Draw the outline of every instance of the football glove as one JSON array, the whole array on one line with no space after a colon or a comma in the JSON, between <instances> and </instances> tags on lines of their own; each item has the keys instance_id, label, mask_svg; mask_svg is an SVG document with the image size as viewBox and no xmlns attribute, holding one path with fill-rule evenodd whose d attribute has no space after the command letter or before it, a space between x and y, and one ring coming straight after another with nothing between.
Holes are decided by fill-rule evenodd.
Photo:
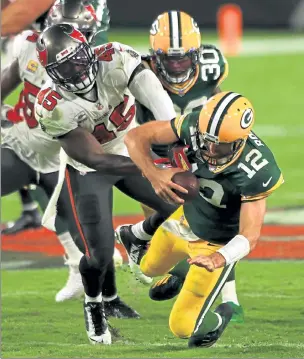
<instances>
[{"instance_id":1,"label":"football glove","mask_svg":"<svg viewBox=\"0 0 304 359\"><path fill-rule=\"evenodd\" d=\"M188 151L190 146L188 145L183 145L179 143L176 143L169 147L168 154L169 160L173 167L178 167L185 170L191 171L192 167L187 156Z\"/></svg>"}]
</instances>

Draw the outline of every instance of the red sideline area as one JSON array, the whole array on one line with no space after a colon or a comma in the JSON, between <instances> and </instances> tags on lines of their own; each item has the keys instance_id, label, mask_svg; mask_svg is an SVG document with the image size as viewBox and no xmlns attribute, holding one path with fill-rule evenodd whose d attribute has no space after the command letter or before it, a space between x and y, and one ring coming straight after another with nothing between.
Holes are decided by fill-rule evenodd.
<instances>
[{"instance_id":1,"label":"red sideline area","mask_svg":"<svg viewBox=\"0 0 304 359\"><path fill-rule=\"evenodd\" d=\"M304 259L304 225L265 225L262 230L262 234L261 239L253 252L247 257L255 259ZM48 256L62 256L64 252L55 234L44 228L39 229L28 230L15 235L2 235L2 251L25 252L38 252ZM137 215L133 216L120 216L114 218L114 228L122 224L133 224L143 219L143 215ZM126 260L126 254L124 248L118 244L117 246Z\"/></svg>"}]
</instances>

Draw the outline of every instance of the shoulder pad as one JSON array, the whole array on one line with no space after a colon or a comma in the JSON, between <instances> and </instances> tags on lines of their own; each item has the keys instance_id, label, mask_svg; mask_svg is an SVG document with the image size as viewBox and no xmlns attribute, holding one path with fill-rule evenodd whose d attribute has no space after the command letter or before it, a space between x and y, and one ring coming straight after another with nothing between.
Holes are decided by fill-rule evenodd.
<instances>
[{"instance_id":1,"label":"shoulder pad","mask_svg":"<svg viewBox=\"0 0 304 359\"><path fill-rule=\"evenodd\" d=\"M250 146L245 149L238 164L239 171L243 174L244 181L242 187L242 192L243 200L256 200L260 198L266 197L284 182L280 168L279 168L271 151L265 146L258 147L254 146Z\"/></svg>"},{"instance_id":2,"label":"shoulder pad","mask_svg":"<svg viewBox=\"0 0 304 359\"><path fill-rule=\"evenodd\" d=\"M25 56L24 55L24 51L29 48L29 45L31 48L31 43L33 47L36 47L36 43L39 36L37 33L31 30L26 30L21 33L15 37L13 44L13 57L15 58L20 56L21 55Z\"/></svg>"}]
</instances>

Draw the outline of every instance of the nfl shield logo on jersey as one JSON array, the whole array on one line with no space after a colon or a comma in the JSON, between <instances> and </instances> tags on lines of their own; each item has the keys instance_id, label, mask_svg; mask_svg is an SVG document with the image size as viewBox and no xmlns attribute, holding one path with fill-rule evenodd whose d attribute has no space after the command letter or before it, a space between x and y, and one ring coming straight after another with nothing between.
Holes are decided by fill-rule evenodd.
<instances>
[{"instance_id":1,"label":"nfl shield logo on jersey","mask_svg":"<svg viewBox=\"0 0 304 359\"><path fill-rule=\"evenodd\" d=\"M102 110L104 107L102 104L98 103L97 102L97 106L96 104L98 110Z\"/></svg>"}]
</instances>

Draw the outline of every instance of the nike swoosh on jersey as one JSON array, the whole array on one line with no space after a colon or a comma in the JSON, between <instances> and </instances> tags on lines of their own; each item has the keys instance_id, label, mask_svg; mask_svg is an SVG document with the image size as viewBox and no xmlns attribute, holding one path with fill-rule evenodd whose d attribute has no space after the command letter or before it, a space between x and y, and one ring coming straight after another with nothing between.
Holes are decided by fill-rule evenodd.
<instances>
[{"instance_id":1,"label":"nike swoosh on jersey","mask_svg":"<svg viewBox=\"0 0 304 359\"><path fill-rule=\"evenodd\" d=\"M270 178L265 184L263 181L263 187L267 187L270 182L272 179L272 177L270 177Z\"/></svg>"}]
</instances>

